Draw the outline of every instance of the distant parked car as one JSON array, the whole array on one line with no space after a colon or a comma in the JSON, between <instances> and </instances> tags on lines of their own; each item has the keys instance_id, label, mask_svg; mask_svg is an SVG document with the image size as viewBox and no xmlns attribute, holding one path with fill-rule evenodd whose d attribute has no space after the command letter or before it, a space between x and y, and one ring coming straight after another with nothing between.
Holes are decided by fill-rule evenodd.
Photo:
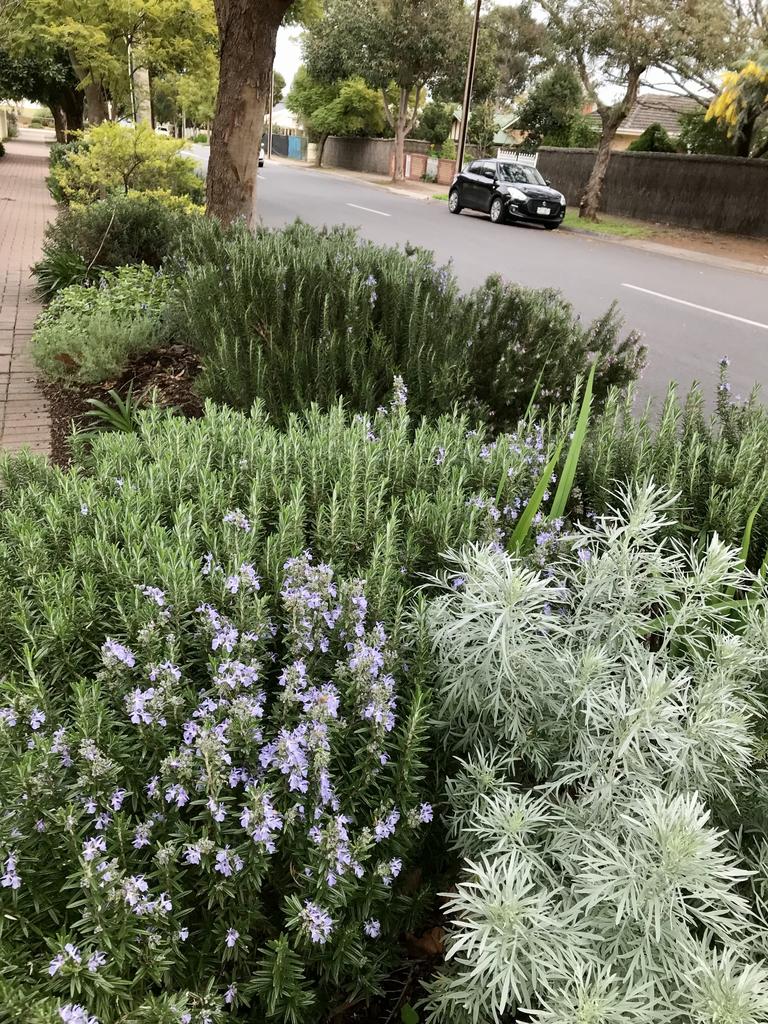
<instances>
[{"instance_id":1,"label":"distant parked car","mask_svg":"<svg viewBox=\"0 0 768 1024\"><path fill-rule=\"evenodd\" d=\"M449 192L449 208L451 213L458 214L465 208L488 213L493 224L511 221L540 224L550 231L560 226L566 211L565 197L548 183L534 167L497 159L484 159L471 162L456 175Z\"/></svg>"},{"instance_id":2,"label":"distant parked car","mask_svg":"<svg viewBox=\"0 0 768 1024\"><path fill-rule=\"evenodd\" d=\"M155 129L155 133L162 136L170 136L169 128L163 125L156 125Z\"/></svg>"},{"instance_id":3,"label":"distant parked car","mask_svg":"<svg viewBox=\"0 0 768 1024\"><path fill-rule=\"evenodd\" d=\"M265 149L263 143L260 146L258 166L263 168L265 161Z\"/></svg>"}]
</instances>

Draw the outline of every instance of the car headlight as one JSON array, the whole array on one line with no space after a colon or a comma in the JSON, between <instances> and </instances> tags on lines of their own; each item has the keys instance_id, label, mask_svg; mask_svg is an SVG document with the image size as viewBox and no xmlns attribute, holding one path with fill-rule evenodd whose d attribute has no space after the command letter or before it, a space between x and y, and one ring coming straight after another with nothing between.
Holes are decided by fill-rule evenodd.
<instances>
[{"instance_id":1,"label":"car headlight","mask_svg":"<svg viewBox=\"0 0 768 1024\"><path fill-rule=\"evenodd\" d=\"M500 188L501 192L513 200L518 201L527 202L528 197L525 193L513 186L505 185Z\"/></svg>"},{"instance_id":2,"label":"car headlight","mask_svg":"<svg viewBox=\"0 0 768 1024\"><path fill-rule=\"evenodd\" d=\"M558 193L558 199L561 205L565 206L566 205L566 201L565 197L562 193Z\"/></svg>"}]
</instances>

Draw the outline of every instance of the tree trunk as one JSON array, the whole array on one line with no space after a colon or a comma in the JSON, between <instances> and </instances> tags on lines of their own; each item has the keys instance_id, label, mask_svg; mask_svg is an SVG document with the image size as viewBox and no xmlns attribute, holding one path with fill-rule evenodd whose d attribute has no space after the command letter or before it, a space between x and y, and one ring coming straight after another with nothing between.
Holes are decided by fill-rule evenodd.
<instances>
[{"instance_id":1,"label":"tree trunk","mask_svg":"<svg viewBox=\"0 0 768 1024\"><path fill-rule=\"evenodd\" d=\"M78 63L73 53L69 51L69 57L78 80L79 86L85 96L85 114L89 124L93 126L100 124L108 118L108 112L105 93L101 81L96 79L90 74L89 70Z\"/></svg>"},{"instance_id":2,"label":"tree trunk","mask_svg":"<svg viewBox=\"0 0 768 1024\"><path fill-rule=\"evenodd\" d=\"M256 226L256 196L259 148L264 131L264 115L269 99L278 28L293 0L215 0L220 46L220 68L219 87L213 127L207 181L207 213L228 223L242 216L252 228Z\"/></svg>"},{"instance_id":3,"label":"tree trunk","mask_svg":"<svg viewBox=\"0 0 768 1024\"><path fill-rule=\"evenodd\" d=\"M316 167L321 167L324 150L328 137L329 137L327 133L323 133L320 137L317 147L315 162Z\"/></svg>"},{"instance_id":4,"label":"tree trunk","mask_svg":"<svg viewBox=\"0 0 768 1024\"><path fill-rule=\"evenodd\" d=\"M83 127L84 99L83 93L79 90L70 87L65 89L60 96L60 103L66 117L66 141L72 141L75 132L81 131Z\"/></svg>"},{"instance_id":5,"label":"tree trunk","mask_svg":"<svg viewBox=\"0 0 768 1024\"><path fill-rule=\"evenodd\" d=\"M616 134L618 127L618 123L611 127L604 126L598 146L597 155L579 206L579 217L597 222L602 191L611 156L611 144Z\"/></svg>"},{"instance_id":6,"label":"tree trunk","mask_svg":"<svg viewBox=\"0 0 768 1024\"><path fill-rule=\"evenodd\" d=\"M151 89L149 71L145 68L135 68L133 81L134 88L136 124L145 123L152 127Z\"/></svg>"},{"instance_id":7,"label":"tree trunk","mask_svg":"<svg viewBox=\"0 0 768 1024\"><path fill-rule=\"evenodd\" d=\"M408 119L408 101L410 93L409 89L401 87L397 115L395 119L395 142L394 165L392 180L397 183L404 179L405 140L409 130Z\"/></svg>"},{"instance_id":8,"label":"tree trunk","mask_svg":"<svg viewBox=\"0 0 768 1024\"><path fill-rule=\"evenodd\" d=\"M631 110L637 98L640 80L646 68L633 68L629 70L624 97L617 103L610 106L598 105L602 128L596 158L585 189L580 201L579 217L597 222L602 191L611 156L611 145L621 123Z\"/></svg>"},{"instance_id":9,"label":"tree trunk","mask_svg":"<svg viewBox=\"0 0 768 1024\"><path fill-rule=\"evenodd\" d=\"M64 111L60 104L51 102L50 107L54 122L56 141L63 144L67 141L66 122L66 116Z\"/></svg>"}]
</instances>

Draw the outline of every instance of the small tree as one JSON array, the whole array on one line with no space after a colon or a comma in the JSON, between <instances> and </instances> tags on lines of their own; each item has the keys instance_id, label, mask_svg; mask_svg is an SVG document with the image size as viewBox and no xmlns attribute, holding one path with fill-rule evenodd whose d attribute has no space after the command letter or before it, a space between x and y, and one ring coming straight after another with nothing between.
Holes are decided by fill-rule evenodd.
<instances>
[{"instance_id":1,"label":"small tree","mask_svg":"<svg viewBox=\"0 0 768 1024\"><path fill-rule=\"evenodd\" d=\"M556 140L555 145L567 145L571 130L583 104L583 90L578 74L572 67L562 65L539 77L526 98L520 110L516 126L520 130L526 132L526 144L535 148L542 144L545 137Z\"/></svg>"},{"instance_id":2,"label":"small tree","mask_svg":"<svg viewBox=\"0 0 768 1024\"><path fill-rule=\"evenodd\" d=\"M601 124L601 132L594 164L580 203L580 217L597 220L603 185L610 161L612 143L619 127L634 106L644 74L654 68L684 68L689 77L694 77L694 71L721 66L730 43L728 14L723 0L703 0L695 5L669 3L665 0L541 0L548 15L550 29L562 51L576 66L586 94L595 105ZM617 98L609 102L599 91L602 83L610 83L618 92Z\"/></svg>"},{"instance_id":3,"label":"small tree","mask_svg":"<svg viewBox=\"0 0 768 1024\"><path fill-rule=\"evenodd\" d=\"M672 153L676 152L677 148L665 128L660 123L656 122L647 127L638 138L628 146L628 150L634 152L651 152Z\"/></svg>"},{"instance_id":4,"label":"small tree","mask_svg":"<svg viewBox=\"0 0 768 1024\"><path fill-rule=\"evenodd\" d=\"M484 103L477 105L471 114L468 126L468 134L469 142L477 147L484 156L491 152L496 131L496 124L493 106L489 100Z\"/></svg>"},{"instance_id":5,"label":"small tree","mask_svg":"<svg viewBox=\"0 0 768 1024\"><path fill-rule=\"evenodd\" d=\"M450 134L453 117L453 107L449 104L438 102L429 102L420 114L417 129L420 138L431 143L438 150L448 138Z\"/></svg>"},{"instance_id":6,"label":"small tree","mask_svg":"<svg viewBox=\"0 0 768 1024\"><path fill-rule=\"evenodd\" d=\"M743 156L761 157L768 153L768 133L763 133L768 117L768 52L764 52L758 59L747 61L740 70L727 72L724 76L721 90L710 106L707 117L717 122L734 141L738 155Z\"/></svg>"},{"instance_id":7,"label":"small tree","mask_svg":"<svg viewBox=\"0 0 768 1024\"><path fill-rule=\"evenodd\" d=\"M330 82L360 74L371 88L381 89L384 100L384 112L395 139L394 181L403 179L405 141L417 122L420 104L426 90L438 90L444 82L456 79L466 58L466 49L458 40L468 39L468 12L461 0L330 0L325 16L309 34L305 43L305 57L308 69L317 80ZM388 89L394 81L398 96L394 103L390 100Z\"/></svg>"},{"instance_id":8,"label":"small tree","mask_svg":"<svg viewBox=\"0 0 768 1024\"><path fill-rule=\"evenodd\" d=\"M20 100L25 99L41 103L51 108L58 142L67 142L70 134L82 128L83 118L83 93L77 89L77 80L66 54L48 47L42 47L35 51L30 51L20 57L6 49L0 49L0 96L6 99Z\"/></svg>"},{"instance_id":9,"label":"small tree","mask_svg":"<svg viewBox=\"0 0 768 1024\"><path fill-rule=\"evenodd\" d=\"M324 147L329 136L378 135L383 131L385 122L381 95L367 86L362 78L353 78L341 84L338 96L329 103L313 112L310 119L310 126L319 137L316 161L317 166L321 166Z\"/></svg>"}]
</instances>

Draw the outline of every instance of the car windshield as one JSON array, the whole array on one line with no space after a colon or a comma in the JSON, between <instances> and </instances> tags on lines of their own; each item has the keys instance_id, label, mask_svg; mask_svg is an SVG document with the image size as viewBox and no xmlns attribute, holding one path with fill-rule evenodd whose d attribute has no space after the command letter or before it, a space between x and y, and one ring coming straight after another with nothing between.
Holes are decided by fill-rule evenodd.
<instances>
[{"instance_id":1,"label":"car windshield","mask_svg":"<svg viewBox=\"0 0 768 1024\"><path fill-rule=\"evenodd\" d=\"M503 180L514 183L546 185L546 182L535 168L519 164L505 163L499 163L497 166L497 176Z\"/></svg>"}]
</instances>

